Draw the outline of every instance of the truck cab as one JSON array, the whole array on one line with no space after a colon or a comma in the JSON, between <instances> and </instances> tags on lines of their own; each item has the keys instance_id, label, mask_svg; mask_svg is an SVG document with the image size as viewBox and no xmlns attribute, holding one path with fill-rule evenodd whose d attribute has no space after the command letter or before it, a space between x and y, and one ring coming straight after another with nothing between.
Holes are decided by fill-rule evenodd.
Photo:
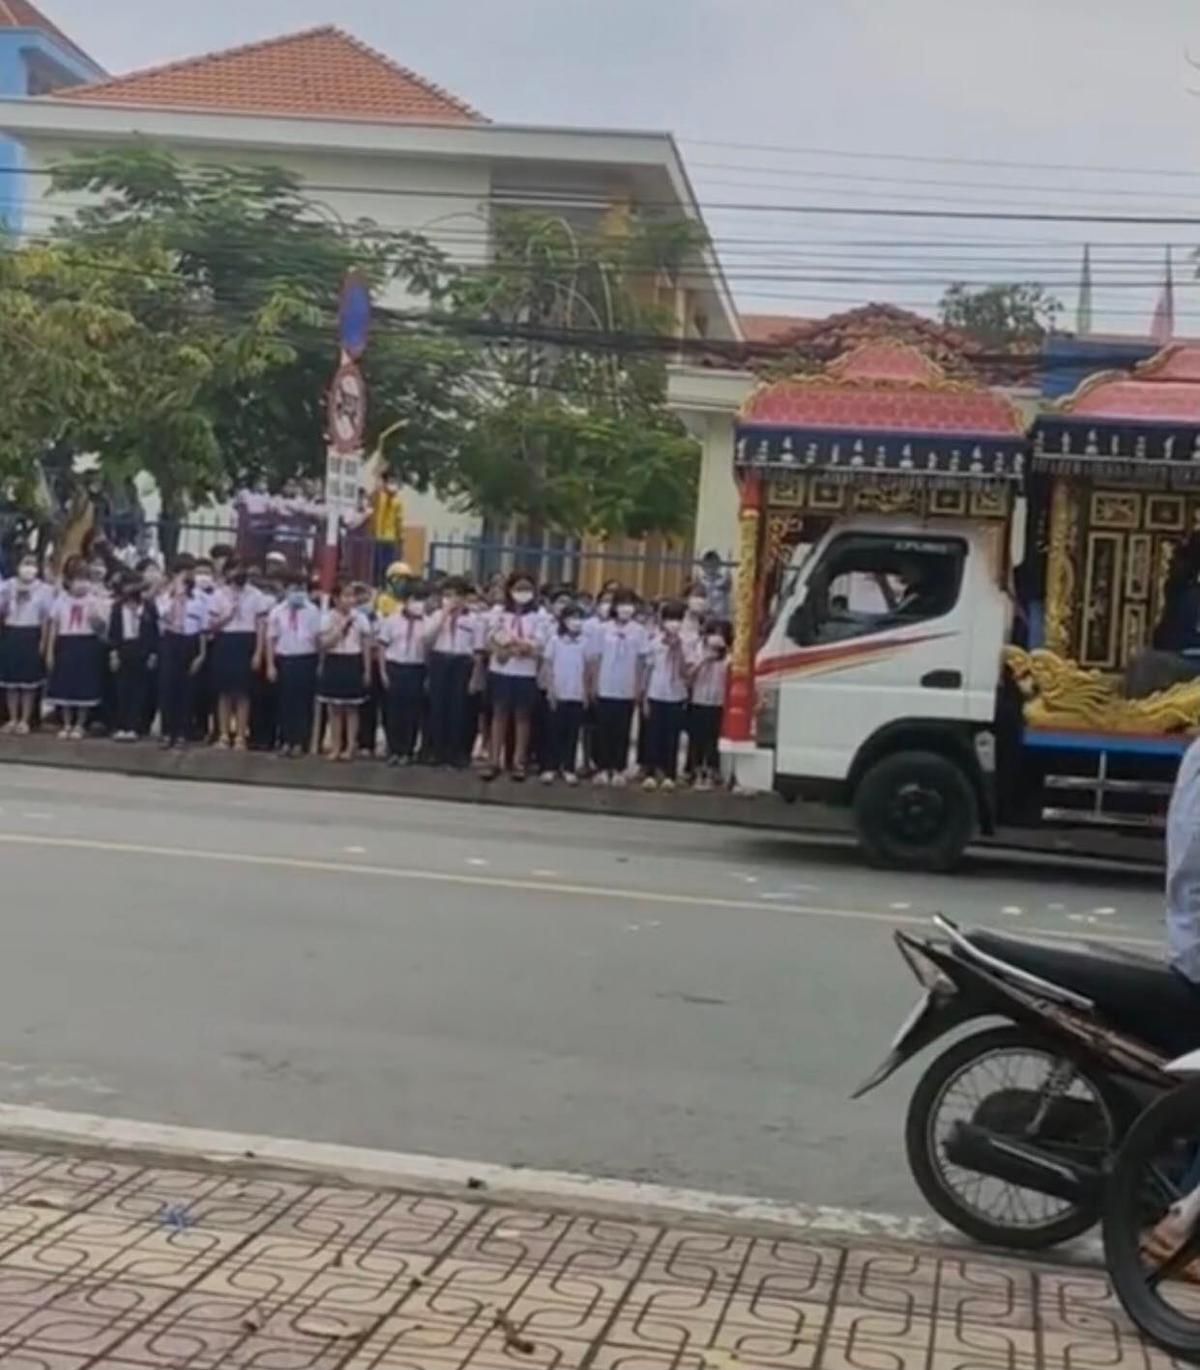
<instances>
[{"instance_id":1,"label":"truck cab","mask_svg":"<svg viewBox=\"0 0 1200 1370\"><path fill-rule=\"evenodd\" d=\"M919 843L928 864L944 864L962 826L991 822L995 806L991 791L997 687L1011 619L1010 601L1001 587L1002 529L967 520L920 521L880 515L835 521L784 582L756 659L756 748L737 757L738 779L744 784L775 790L787 797L851 803L860 811L860 833L881 860Z\"/></svg>"}]
</instances>

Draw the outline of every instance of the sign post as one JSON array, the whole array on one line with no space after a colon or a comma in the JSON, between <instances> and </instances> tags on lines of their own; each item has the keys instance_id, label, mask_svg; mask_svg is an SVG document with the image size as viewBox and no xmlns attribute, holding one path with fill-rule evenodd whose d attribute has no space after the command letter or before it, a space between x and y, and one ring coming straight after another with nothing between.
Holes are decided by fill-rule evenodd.
<instances>
[{"instance_id":1,"label":"sign post","mask_svg":"<svg viewBox=\"0 0 1200 1370\"><path fill-rule=\"evenodd\" d=\"M337 572L340 530L343 517L356 508L363 461L363 446L368 406L367 387L358 363L365 353L370 331L371 303L368 283L357 272L348 273L342 286L338 317L339 364L326 398L327 459L325 489L327 508L326 538L321 568L321 589L327 595L332 591Z\"/></svg>"}]
</instances>

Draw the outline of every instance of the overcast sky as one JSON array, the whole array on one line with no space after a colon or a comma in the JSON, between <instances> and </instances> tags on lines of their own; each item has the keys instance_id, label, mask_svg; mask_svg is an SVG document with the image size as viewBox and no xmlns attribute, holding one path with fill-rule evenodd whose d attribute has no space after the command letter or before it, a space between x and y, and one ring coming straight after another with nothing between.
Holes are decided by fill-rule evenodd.
<instances>
[{"instance_id":1,"label":"overcast sky","mask_svg":"<svg viewBox=\"0 0 1200 1370\"><path fill-rule=\"evenodd\" d=\"M1175 244L1178 331L1200 334L1200 295L1189 254L1200 238L1200 74L1187 64L1188 49L1200 56L1200 6L1193 0L603 0L212 0L189 4L147 0L39 0L46 12L111 71L121 71L334 21L502 121L669 129L676 134L702 198L711 207L708 217L739 301L746 310L819 315L869 299L890 299L932 311L948 278L1039 279L1056 288L1073 322L1082 243L1093 243L1096 328L1145 332L1163 276L1164 244ZM1197 226L964 221L767 212L785 204L1189 217Z\"/></svg>"}]
</instances>

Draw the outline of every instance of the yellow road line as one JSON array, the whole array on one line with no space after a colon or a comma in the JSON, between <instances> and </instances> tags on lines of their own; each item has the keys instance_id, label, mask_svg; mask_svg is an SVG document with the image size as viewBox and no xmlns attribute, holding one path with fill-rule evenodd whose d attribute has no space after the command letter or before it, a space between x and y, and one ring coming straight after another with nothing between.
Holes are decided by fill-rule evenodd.
<instances>
[{"instance_id":1,"label":"yellow road line","mask_svg":"<svg viewBox=\"0 0 1200 1370\"><path fill-rule=\"evenodd\" d=\"M0 845L17 846L201 861L262 868L286 869L316 873L414 881L474 888L506 890L631 902L647 905L712 908L732 911L781 912L804 917L877 923L892 926L929 926L929 915L843 909L775 901L753 901L708 895L605 887L540 879L529 879L324 860L32 834L0 833ZM1091 940L1157 949L1161 944L1153 939L1097 934ZM1081 934L1048 929L1022 928L1025 934L1077 941Z\"/></svg>"}]
</instances>

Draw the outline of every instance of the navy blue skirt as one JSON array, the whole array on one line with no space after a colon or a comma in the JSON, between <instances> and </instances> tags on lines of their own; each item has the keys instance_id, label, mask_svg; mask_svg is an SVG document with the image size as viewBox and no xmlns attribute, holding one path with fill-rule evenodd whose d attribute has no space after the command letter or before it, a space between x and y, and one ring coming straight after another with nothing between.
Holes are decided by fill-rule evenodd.
<instances>
[{"instance_id":1,"label":"navy blue skirt","mask_svg":"<svg viewBox=\"0 0 1200 1370\"><path fill-rule=\"evenodd\" d=\"M98 707L102 696L103 683L104 649L99 639L90 635L59 636L55 644L54 663L47 688L46 698L49 705L72 708Z\"/></svg>"},{"instance_id":2,"label":"navy blue skirt","mask_svg":"<svg viewBox=\"0 0 1200 1370\"><path fill-rule=\"evenodd\" d=\"M216 635L212 645L212 681L214 690L220 695L247 695L251 692L253 674L252 665L257 643L257 634L253 632L223 632Z\"/></svg>"},{"instance_id":3,"label":"navy blue skirt","mask_svg":"<svg viewBox=\"0 0 1200 1370\"><path fill-rule=\"evenodd\" d=\"M353 707L363 704L368 696L368 689L364 679L364 663L361 653L350 654L345 653L325 655L320 669L317 698L322 704Z\"/></svg>"},{"instance_id":4,"label":"navy blue skirt","mask_svg":"<svg viewBox=\"0 0 1200 1370\"><path fill-rule=\"evenodd\" d=\"M539 692L537 679L533 676L513 676L501 674L493 671L489 673L489 686L492 707L506 712L523 714L532 712L538 701Z\"/></svg>"},{"instance_id":5,"label":"navy blue skirt","mask_svg":"<svg viewBox=\"0 0 1200 1370\"><path fill-rule=\"evenodd\" d=\"M45 668L41 650L42 629L37 626L6 626L0 633L0 688L23 691L36 691L45 683Z\"/></svg>"}]
</instances>

